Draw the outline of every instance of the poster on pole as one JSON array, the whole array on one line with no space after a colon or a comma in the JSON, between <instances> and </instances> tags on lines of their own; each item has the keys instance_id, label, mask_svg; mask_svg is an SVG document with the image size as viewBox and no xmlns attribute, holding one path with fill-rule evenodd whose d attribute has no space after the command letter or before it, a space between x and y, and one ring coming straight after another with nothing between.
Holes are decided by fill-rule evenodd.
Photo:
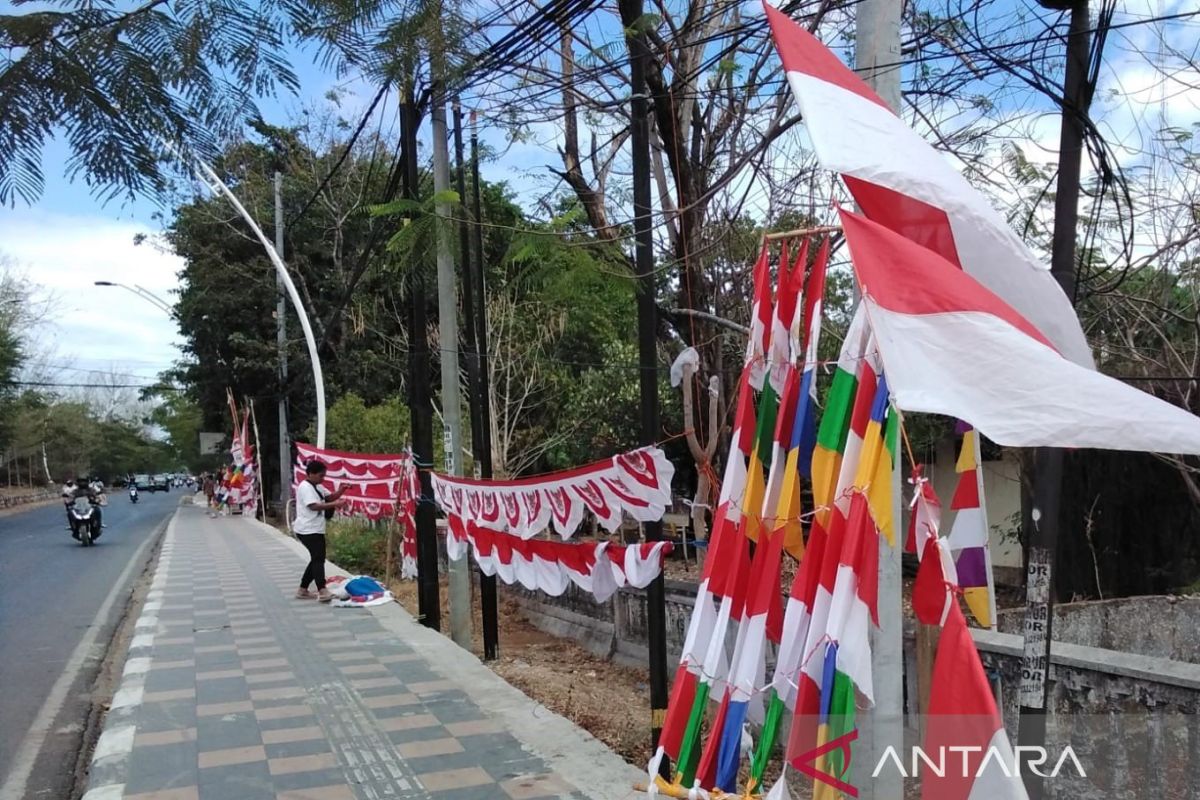
<instances>
[{"instance_id":1,"label":"poster on pole","mask_svg":"<svg viewBox=\"0 0 1200 800\"><path fill-rule=\"evenodd\" d=\"M227 439L227 434L220 432L199 432L199 450L201 455L215 455L221 453L223 444Z\"/></svg>"}]
</instances>

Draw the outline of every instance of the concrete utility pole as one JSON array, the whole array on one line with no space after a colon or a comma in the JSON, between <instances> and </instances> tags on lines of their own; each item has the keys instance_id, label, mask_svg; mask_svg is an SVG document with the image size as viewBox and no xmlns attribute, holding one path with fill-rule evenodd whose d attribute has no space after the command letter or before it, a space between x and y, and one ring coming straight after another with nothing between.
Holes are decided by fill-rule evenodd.
<instances>
[{"instance_id":1,"label":"concrete utility pole","mask_svg":"<svg viewBox=\"0 0 1200 800\"><path fill-rule=\"evenodd\" d=\"M1059 533L1064 454L1061 449L1041 448L1035 451L1032 519L1033 529L1029 538L1026 609L1023 626L1024 646L1020 692L1020 721L1018 739L1019 746L1039 746L1045 744L1054 597L1054 567ZM1090 102L1090 89L1087 84L1091 42L1088 1L1039 0L1044 7L1070 11L1060 137L1059 169L1056 192L1051 271L1070 300L1075 300L1076 236L1084 125ZM1044 780L1027 770L1022 773L1030 800L1039 800L1044 794Z\"/></svg>"},{"instance_id":2,"label":"concrete utility pole","mask_svg":"<svg viewBox=\"0 0 1200 800\"><path fill-rule=\"evenodd\" d=\"M278 496L281 512L289 501L292 478L291 454L287 422L287 380L288 374L286 328L286 291L282 277L277 271L276 276L277 295L276 314L276 332L279 369L278 427L280 470L280 484ZM282 173L277 170L274 175L275 224L275 249L280 258L284 259L284 222L282 196Z\"/></svg>"},{"instance_id":3,"label":"concrete utility pole","mask_svg":"<svg viewBox=\"0 0 1200 800\"><path fill-rule=\"evenodd\" d=\"M854 759L861 777L863 768L869 771L889 745L903 753L903 620L901 596L901 547L904 540L902 504L902 453L896 453L893 475L893 515L895 522L895 547L888 547L886 541L880 541L878 604L879 628L872 631L872 669L876 704L872 714L872 728L863 734L864 754ZM901 67L901 24L902 0L864 0L856 6L856 32L855 65L858 72L896 114L902 112ZM877 779L853 781L868 799L899 800L903 797L903 781L896 772L885 771Z\"/></svg>"},{"instance_id":4,"label":"concrete utility pole","mask_svg":"<svg viewBox=\"0 0 1200 800\"><path fill-rule=\"evenodd\" d=\"M654 278L653 238L651 208L651 169L649 123L650 108L646 78L649 55L645 25L643 0L619 0L622 23L629 32L631 99L631 144L636 267L641 414L641 442L645 447L655 444L659 434L657 329ZM651 753L656 751L667 708L668 694L664 576L660 573L646 589L651 713ZM646 541L661 540L662 526L658 521L642 524ZM670 774L670 766L665 758L660 768L665 776Z\"/></svg>"},{"instance_id":5,"label":"concrete utility pole","mask_svg":"<svg viewBox=\"0 0 1200 800\"><path fill-rule=\"evenodd\" d=\"M462 440L457 307L457 281L451 243L452 229L450 204L440 200L435 203L438 220L436 257L438 290L442 412L445 431L445 467L448 474L462 475L461 444ZM449 563L449 596L451 637L456 644L466 649L471 648L471 592L468 557L465 553L460 559L451 559ZM450 190L448 136L443 84L435 86L431 114L434 192L439 196Z\"/></svg>"}]
</instances>

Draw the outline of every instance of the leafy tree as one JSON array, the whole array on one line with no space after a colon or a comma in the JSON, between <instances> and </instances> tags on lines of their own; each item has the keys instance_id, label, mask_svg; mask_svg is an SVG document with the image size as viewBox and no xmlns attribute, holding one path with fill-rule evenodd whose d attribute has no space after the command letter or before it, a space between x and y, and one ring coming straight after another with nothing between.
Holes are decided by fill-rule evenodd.
<instances>
[{"instance_id":1,"label":"leafy tree","mask_svg":"<svg viewBox=\"0 0 1200 800\"><path fill-rule=\"evenodd\" d=\"M406 403L397 398L391 398L377 405L368 407L361 397L353 392L348 392L332 404L327 410L327 444L331 449L368 453L398 453L409 446L411 435L410 417ZM310 426L308 433L309 441L316 434Z\"/></svg>"},{"instance_id":2,"label":"leafy tree","mask_svg":"<svg viewBox=\"0 0 1200 800\"><path fill-rule=\"evenodd\" d=\"M177 391L165 391L155 396L157 402L147 419L149 423L163 429L167 435L167 443L175 464L186 467L195 473L215 467L212 456L201 456L198 438L203 428L203 413L199 405L185 394Z\"/></svg>"},{"instance_id":3,"label":"leafy tree","mask_svg":"<svg viewBox=\"0 0 1200 800\"><path fill-rule=\"evenodd\" d=\"M65 167L70 178L80 177L95 191L108 197L122 192L163 192L169 183L159 161L163 141L176 142L211 159L224 139L240 134L245 121L259 117L254 99L299 87L285 51L297 38L317 41L323 62L332 66L366 66L374 31L402 5L384 0L265 0L256 4L217 0L145 0L137 5L60 0L34 10L0 15L0 143L0 203L33 202L43 190L42 145L53 135L61 135L72 152Z\"/></svg>"}]
</instances>

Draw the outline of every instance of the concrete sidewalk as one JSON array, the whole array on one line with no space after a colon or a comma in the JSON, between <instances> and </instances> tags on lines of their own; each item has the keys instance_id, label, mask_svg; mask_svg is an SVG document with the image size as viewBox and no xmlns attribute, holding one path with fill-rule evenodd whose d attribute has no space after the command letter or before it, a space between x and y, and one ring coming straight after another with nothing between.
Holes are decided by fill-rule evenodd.
<instances>
[{"instance_id":1,"label":"concrete sidewalk","mask_svg":"<svg viewBox=\"0 0 1200 800\"><path fill-rule=\"evenodd\" d=\"M340 609L292 597L306 558L300 544L253 520L207 517L202 508L184 505L169 526L151 588L131 644L122 679L93 758L86 800L376 800L380 798L587 798L607 800L641 797L629 788L644 775L584 731L520 693L447 638L421 627L397 604L368 609Z\"/></svg>"}]
</instances>

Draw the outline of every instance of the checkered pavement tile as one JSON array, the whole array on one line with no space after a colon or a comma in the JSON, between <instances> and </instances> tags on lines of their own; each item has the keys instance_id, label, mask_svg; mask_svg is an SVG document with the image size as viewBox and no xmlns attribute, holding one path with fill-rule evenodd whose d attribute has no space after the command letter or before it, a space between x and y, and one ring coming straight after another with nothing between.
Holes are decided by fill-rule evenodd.
<instances>
[{"instance_id":1,"label":"checkered pavement tile","mask_svg":"<svg viewBox=\"0 0 1200 800\"><path fill-rule=\"evenodd\" d=\"M125 800L364 800L378 797L525 800L582 796L473 703L467 694L401 641L388 634L373 615L292 599L304 560L268 536L184 509L166 576L158 635L153 642L142 705L137 713Z\"/></svg>"}]
</instances>

